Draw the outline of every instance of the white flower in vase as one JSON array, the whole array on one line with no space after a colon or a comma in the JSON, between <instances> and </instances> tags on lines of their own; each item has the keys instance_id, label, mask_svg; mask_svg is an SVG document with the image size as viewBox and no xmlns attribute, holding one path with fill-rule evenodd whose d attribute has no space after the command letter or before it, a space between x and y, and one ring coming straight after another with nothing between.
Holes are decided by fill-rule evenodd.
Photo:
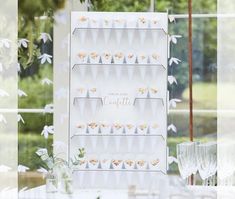
<instances>
[{"instance_id":1,"label":"white flower in vase","mask_svg":"<svg viewBox=\"0 0 235 199\"><path fill-rule=\"evenodd\" d=\"M159 164L160 160L156 158L157 159L153 159L149 161L149 169L151 170L155 170L159 168Z\"/></svg>"},{"instance_id":2,"label":"white flower in vase","mask_svg":"<svg viewBox=\"0 0 235 199\"><path fill-rule=\"evenodd\" d=\"M154 124L151 124L149 128L150 134L157 134L157 133L159 129L159 125L156 123L152 123Z\"/></svg>"},{"instance_id":3,"label":"white flower in vase","mask_svg":"<svg viewBox=\"0 0 235 199\"><path fill-rule=\"evenodd\" d=\"M113 133L116 134L123 134L123 132L124 128L122 124L116 123L114 124L113 125Z\"/></svg>"},{"instance_id":4,"label":"white flower in vase","mask_svg":"<svg viewBox=\"0 0 235 199\"><path fill-rule=\"evenodd\" d=\"M101 169L107 170L110 169L111 164L111 160L106 158L104 159L103 159L100 161L101 165Z\"/></svg>"},{"instance_id":5,"label":"white flower in vase","mask_svg":"<svg viewBox=\"0 0 235 199\"><path fill-rule=\"evenodd\" d=\"M93 158L88 161L88 165L89 169L98 169L99 164L99 160L98 160L94 158Z\"/></svg>"},{"instance_id":6,"label":"white flower in vase","mask_svg":"<svg viewBox=\"0 0 235 199\"><path fill-rule=\"evenodd\" d=\"M100 129L102 134L110 134L111 132L111 125L106 123L101 123L100 125Z\"/></svg>"},{"instance_id":7,"label":"white flower in vase","mask_svg":"<svg viewBox=\"0 0 235 199\"><path fill-rule=\"evenodd\" d=\"M123 64L124 60L124 54L122 52L118 52L116 53L115 53L113 57L115 65L116 64Z\"/></svg>"},{"instance_id":8,"label":"white flower in vase","mask_svg":"<svg viewBox=\"0 0 235 199\"><path fill-rule=\"evenodd\" d=\"M78 163L77 167L79 170L83 170L86 169L87 164L87 160L83 158L81 158Z\"/></svg>"},{"instance_id":9,"label":"white flower in vase","mask_svg":"<svg viewBox=\"0 0 235 199\"><path fill-rule=\"evenodd\" d=\"M128 53L128 55L126 57L126 63L129 64L135 64L136 62L136 55L132 53Z\"/></svg>"},{"instance_id":10,"label":"white flower in vase","mask_svg":"<svg viewBox=\"0 0 235 199\"><path fill-rule=\"evenodd\" d=\"M135 134L136 130L136 126L133 124L129 124L131 123L127 124L126 124L124 128L125 128L125 133L127 134L131 134L129 135Z\"/></svg>"},{"instance_id":11,"label":"white flower in vase","mask_svg":"<svg viewBox=\"0 0 235 199\"><path fill-rule=\"evenodd\" d=\"M112 59L112 55L109 53L103 53L101 57L102 63L105 64L111 64Z\"/></svg>"},{"instance_id":12,"label":"white flower in vase","mask_svg":"<svg viewBox=\"0 0 235 199\"><path fill-rule=\"evenodd\" d=\"M99 26L99 21L95 19L90 19L90 27L92 28L91 35L92 33L93 42L96 43L98 35L99 29L98 30Z\"/></svg>"},{"instance_id":13,"label":"white flower in vase","mask_svg":"<svg viewBox=\"0 0 235 199\"><path fill-rule=\"evenodd\" d=\"M138 88L137 93L137 97L140 98L147 98L148 96L148 89L146 88Z\"/></svg>"},{"instance_id":14,"label":"white flower in vase","mask_svg":"<svg viewBox=\"0 0 235 199\"><path fill-rule=\"evenodd\" d=\"M124 166L126 170L133 170L135 166L135 161L130 159L126 159L124 162Z\"/></svg>"},{"instance_id":15,"label":"white flower in vase","mask_svg":"<svg viewBox=\"0 0 235 199\"><path fill-rule=\"evenodd\" d=\"M99 125L97 123L93 122L92 122L87 125L89 134L98 134L99 132Z\"/></svg>"},{"instance_id":16,"label":"white flower in vase","mask_svg":"<svg viewBox=\"0 0 235 199\"><path fill-rule=\"evenodd\" d=\"M137 133L141 135L146 135L148 131L148 125L144 123L145 124L141 124L137 126Z\"/></svg>"},{"instance_id":17,"label":"white flower in vase","mask_svg":"<svg viewBox=\"0 0 235 199\"><path fill-rule=\"evenodd\" d=\"M89 89L89 97L91 98L95 98L99 97L99 93L97 88L93 88Z\"/></svg>"},{"instance_id":18,"label":"white flower in vase","mask_svg":"<svg viewBox=\"0 0 235 199\"><path fill-rule=\"evenodd\" d=\"M86 64L88 61L88 55L84 52L80 52L76 55L75 59L78 64Z\"/></svg>"},{"instance_id":19,"label":"white flower in vase","mask_svg":"<svg viewBox=\"0 0 235 199\"><path fill-rule=\"evenodd\" d=\"M158 89L154 87L153 87L149 89L149 94L150 98L154 98L158 97Z\"/></svg>"},{"instance_id":20,"label":"white flower in vase","mask_svg":"<svg viewBox=\"0 0 235 199\"><path fill-rule=\"evenodd\" d=\"M100 61L100 55L95 52L91 52L93 53L90 53L89 57L91 65L92 64L98 64Z\"/></svg>"},{"instance_id":21,"label":"white flower in vase","mask_svg":"<svg viewBox=\"0 0 235 199\"><path fill-rule=\"evenodd\" d=\"M138 170L143 170L147 169L147 164L148 166L147 161L140 159L142 160L138 160L137 159L136 164Z\"/></svg>"},{"instance_id":22,"label":"white flower in vase","mask_svg":"<svg viewBox=\"0 0 235 199\"><path fill-rule=\"evenodd\" d=\"M117 170L121 170L123 165L123 160L119 159L113 159L112 161L112 165L113 169Z\"/></svg>"},{"instance_id":23,"label":"white flower in vase","mask_svg":"<svg viewBox=\"0 0 235 199\"><path fill-rule=\"evenodd\" d=\"M102 21L102 25L104 33L104 38L106 44L109 39L112 26L112 20L110 19L103 19Z\"/></svg>"},{"instance_id":24,"label":"white flower in vase","mask_svg":"<svg viewBox=\"0 0 235 199\"><path fill-rule=\"evenodd\" d=\"M79 123L76 127L76 130L75 135L78 134L78 135L81 134L86 134L87 126L87 125L83 123Z\"/></svg>"},{"instance_id":25,"label":"white flower in vase","mask_svg":"<svg viewBox=\"0 0 235 199\"><path fill-rule=\"evenodd\" d=\"M87 89L83 88L77 88L75 91L75 97L87 97Z\"/></svg>"},{"instance_id":26,"label":"white flower in vase","mask_svg":"<svg viewBox=\"0 0 235 199\"><path fill-rule=\"evenodd\" d=\"M160 57L157 53L153 53L150 57L150 63L155 64L160 64Z\"/></svg>"},{"instance_id":27,"label":"white flower in vase","mask_svg":"<svg viewBox=\"0 0 235 199\"><path fill-rule=\"evenodd\" d=\"M137 56L137 60L139 64L147 64L148 62L148 56L145 54L140 54Z\"/></svg>"},{"instance_id":28,"label":"white flower in vase","mask_svg":"<svg viewBox=\"0 0 235 199\"><path fill-rule=\"evenodd\" d=\"M81 28L87 28L88 26L89 18L84 16L80 16L78 20L78 27Z\"/></svg>"}]
</instances>

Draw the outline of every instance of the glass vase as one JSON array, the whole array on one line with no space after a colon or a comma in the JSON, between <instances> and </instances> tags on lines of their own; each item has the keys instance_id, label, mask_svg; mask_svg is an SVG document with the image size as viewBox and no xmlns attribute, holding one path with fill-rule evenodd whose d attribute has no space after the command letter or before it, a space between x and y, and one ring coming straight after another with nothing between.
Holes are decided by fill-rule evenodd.
<instances>
[{"instance_id":1,"label":"glass vase","mask_svg":"<svg viewBox=\"0 0 235 199\"><path fill-rule=\"evenodd\" d=\"M46 176L46 192L49 193L54 193L58 191L58 182L57 175L52 171L48 171L47 175Z\"/></svg>"}]
</instances>

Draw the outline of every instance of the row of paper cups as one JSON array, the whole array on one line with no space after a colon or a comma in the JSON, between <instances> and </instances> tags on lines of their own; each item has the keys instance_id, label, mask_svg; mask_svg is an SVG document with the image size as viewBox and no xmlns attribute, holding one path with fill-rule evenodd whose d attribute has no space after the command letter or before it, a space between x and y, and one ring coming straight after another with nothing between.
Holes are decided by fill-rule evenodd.
<instances>
[{"instance_id":1,"label":"row of paper cups","mask_svg":"<svg viewBox=\"0 0 235 199\"><path fill-rule=\"evenodd\" d=\"M161 28L161 20L156 18L149 18L151 19L144 17L139 17L135 19L131 19L117 18L114 19L110 18L96 19L98 18L90 18L85 16L81 16L78 18L78 22L77 26L80 28L124 28Z\"/></svg>"},{"instance_id":2,"label":"row of paper cups","mask_svg":"<svg viewBox=\"0 0 235 199\"><path fill-rule=\"evenodd\" d=\"M83 123L79 123L76 127L77 127L76 130L75 135L78 134L85 134L87 133L92 135L103 134L115 134L113 135L136 134L142 135L151 134L157 134L159 130L159 127L157 123L152 123L154 124L149 125L146 123L142 123L138 125L132 124L125 124L125 125L118 123L112 124L104 123L100 123L92 122L87 124Z\"/></svg>"},{"instance_id":3,"label":"row of paper cups","mask_svg":"<svg viewBox=\"0 0 235 199\"><path fill-rule=\"evenodd\" d=\"M86 63L95 64L112 64L110 63L119 64L125 64L123 63L132 64L149 64L147 63L154 64L161 64L160 62L160 58L159 54L155 53L148 55L145 53L141 53L137 55L133 53L129 53L125 55L124 53L120 52L113 54L106 52L100 54L95 52L88 53L84 52L80 52L75 55L75 59L74 60L76 64L88 64Z\"/></svg>"}]
</instances>

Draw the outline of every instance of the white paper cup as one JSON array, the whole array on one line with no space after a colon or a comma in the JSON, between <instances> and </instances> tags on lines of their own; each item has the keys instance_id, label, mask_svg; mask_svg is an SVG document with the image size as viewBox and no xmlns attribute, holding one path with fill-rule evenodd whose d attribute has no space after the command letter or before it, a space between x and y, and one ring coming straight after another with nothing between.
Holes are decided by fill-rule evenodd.
<instances>
[{"instance_id":1,"label":"white paper cup","mask_svg":"<svg viewBox=\"0 0 235 199\"><path fill-rule=\"evenodd\" d=\"M149 165L149 169L152 170L158 170L159 169L159 165L160 161L158 158L154 158L154 159L151 158L148 163Z\"/></svg>"},{"instance_id":2,"label":"white paper cup","mask_svg":"<svg viewBox=\"0 0 235 199\"><path fill-rule=\"evenodd\" d=\"M118 52L114 54L113 59L115 64L123 64L124 62L124 54L122 52Z\"/></svg>"},{"instance_id":3,"label":"white paper cup","mask_svg":"<svg viewBox=\"0 0 235 199\"><path fill-rule=\"evenodd\" d=\"M97 123L91 122L93 123L89 123L87 126L89 134L98 134L99 132L99 127Z\"/></svg>"},{"instance_id":4,"label":"white paper cup","mask_svg":"<svg viewBox=\"0 0 235 199\"><path fill-rule=\"evenodd\" d=\"M78 123L80 124L76 125L76 130L75 135L76 135L79 134L77 135L82 134L86 134L87 126L87 125L83 123Z\"/></svg>"},{"instance_id":5,"label":"white paper cup","mask_svg":"<svg viewBox=\"0 0 235 199\"><path fill-rule=\"evenodd\" d=\"M137 133L141 135L146 135L148 131L148 125L146 124L141 124L137 126Z\"/></svg>"},{"instance_id":6,"label":"white paper cup","mask_svg":"<svg viewBox=\"0 0 235 199\"><path fill-rule=\"evenodd\" d=\"M155 28L159 28L159 19L153 19L151 20L150 21L150 28L157 29Z\"/></svg>"},{"instance_id":7,"label":"white paper cup","mask_svg":"<svg viewBox=\"0 0 235 199\"><path fill-rule=\"evenodd\" d=\"M113 134L114 134L118 135L123 134L124 127L123 126L123 125L116 123L117 124L113 124L112 128L113 130Z\"/></svg>"},{"instance_id":8,"label":"white paper cup","mask_svg":"<svg viewBox=\"0 0 235 199\"><path fill-rule=\"evenodd\" d=\"M76 167L80 170L85 170L87 165L87 160L85 159L81 159Z\"/></svg>"},{"instance_id":9,"label":"white paper cup","mask_svg":"<svg viewBox=\"0 0 235 199\"><path fill-rule=\"evenodd\" d=\"M160 64L160 56L156 53L154 53L149 56L150 60L150 63L155 64Z\"/></svg>"},{"instance_id":10,"label":"white paper cup","mask_svg":"<svg viewBox=\"0 0 235 199\"><path fill-rule=\"evenodd\" d=\"M157 123L154 123L149 126L149 130L150 134L157 134L159 129L159 127Z\"/></svg>"},{"instance_id":11,"label":"white paper cup","mask_svg":"<svg viewBox=\"0 0 235 199\"><path fill-rule=\"evenodd\" d=\"M126 57L125 57L127 65L128 64L135 64L136 62L136 55L133 53L128 53Z\"/></svg>"},{"instance_id":12,"label":"white paper cup","mask_svg":"<svg viewBox=\"0 0 235 199\"><path fill-rule=\"evenodd\" d=\"M124 128L125 128L125 132L127 135L131 135L135 134L136 130L136 125L132 124L126 124Z\"/></svg>"},{"instance_id":13,"label":"white paper cup","mask_svg":"<svg viewBox=\"0 0 235 199\"><path fill-rule=\"evenodd\" d=\"M113 159L111 163L112 163L112 165L113 169L117 170L121 170L123 165L123 160L119 159Z\"/></svg>"},{"instance_id":14,"label":"white paper cup","mask_svg":"<svg viewBox=\"0 0 235 199\"><path fill-rule=\"evenodd\" d=\"M138 27L141 28L148 28L149 20L148 19L144 17L140 17L138 20Z\"/></svg>"},{"instance_id":15,"label":"white paper cup","mask_svg":"<svg viewBox=\"0 0 235 199\"><path fill-rule=\"evenodd\" d=\"M138 170L146 170L147 169L147 165L148 165L147 161L143 159L140 159L136 160L136 166Z\"/></svg>"},{"instance_id":16,"label":"white paper cup","mask_svg":"<svg viewBox=\"0 0 235 199\"><path fill-rule=\"evenodd\" d=\"M137 57L138 63L141 64L147 64L148 62L148 56L145 54L139 54Z\"/></svg>"},{"instance_id":17,"label":"white paper cup","mask_svg":"<svg viewBox=\"0 0 235 199\"><path fill-rule=\"evenodd\" d=\"M126 22L125 19L115 19L114 22L114 28L124 28Z\"/></svg>"},{"instance_id":18,"label":"white paper cup","mask_svg":"<svg viewBox=\"0 0 235 199\"><path fill-rule=\"evenodd\" d=\"M153 88L153 87L149 89L149 97L151 98L155 98L159 96L159 93L157 88Z\"/></svg>"},{"instance_id":19,"label":"white paper cup","mask_svg":"<svg viewBox=\"0 0 235 199\"><path fill-rule=\"evenodd\" d=\"M80 52L76 54L75 57L75 61L76 63L74 64L86 64L88 61L88 57L87 53L84 52Z\"/></svg>"},{"instance_id":20,"label":"white paper cup","mask_svg":"<svg viewBox=\"0 0 235 199\"><path fill-rule=\"evenodd\" d=\"M105 170L109 170L110 169L111 161L110 159L103 159L99 162L101 163L101 168Z\"/></svg>"},{"instance_id":21,"label":"white paper cup","mask_svg":"<svg viewBox=\"0 0 235 199\"><path fill-rule=\"evenodd\" d=\"M101 123L100 126L101 134L102 134L106 135L111 133L111 125L105 123Z\"/></svg>"},{"instance_id":22,"label":"white paper cup","mask_svg":"<svg viewBox=\"0 0 235 199\"><path fill-rule=\"evenodd\" d=\"M104 19L100 22L102 23L102 27L105 28L112 28L112 20L110 19Z\"/></svg>"},{"instance_id":23,"label":"white paper cup","mask_svg":"<svg viewBox=\"0 0 235 199\"><path fill-rule=\"evenodd\" d=\"M87 97L87 89L83 88L77 88L75 91L74 97Z\"/></svg>"},{"instance_id":24,"label":"white paper cup","mask_svg":"<svg viewBox=\"0 0 235 199\"><path fill-rule=\"evenodd\" d=\"M94 170L98 169L99 164L99 160L95 158L90 159L88 161L88 165L89 169Z\"/></svg>"},{"instance_id":25,"label":"white paper cup","mask_svg":"<svg viewBox=\"0 0 235 199\"><path fill-rule=\"evenodd\" d=\"M87 28L88 26L89 18L84 16L80 16L78 20L78 27L81 28Z\"/></svg>"},{"instance_id":26,"label":"white paper cup","mask_svg":"<svg viewBox=\"0 0 235 199\"><path fill-rule=\"evenodd\" d=\"M91 54L90 52L89 59L91 64L98 64L100 61L100 55L98 53L94 52L92 52Z\"/></svg>"},{"instance_id":27,"label":"white paper cup","mask_svg":"<svg viewBox=\"0 0 235 199\"><path fill-rule=\"evenodd\" d=\"M105 64L111 64L112 59L112 55L109 53L103 53L101 56L102 63Z\"/></svg>"},{"instance_id":28,"label":"white paper cup","mask_svg":"<svg viewBox=\"0 0 235 199\"><path fill-rule=\"evenodd\" d=\"M148 94L148 89L146 88L139 88L137 91L137 97L140 98L147 98Z\"/></svg>"},{"instance_id":29,"label":"white paper cup","mask_svg":"<svg viewBox=\"0 0 235 199\"><path fill-rule=\"evenodd\" d=\"M99 20L94 19L90 19L89 21L91 29L92 28L99 28L100 22Z\"/></svg>"},{"instance_id":30,"label":"white paper cup","mask_svg":"<svg viewBox=\"0 0 235 199\"><path fill-rule=\"evenodd\" d=\"M98 88L91 88L91 90L90 88L88 92L89 96L89 97L94 98L95 98L99 97L99 93L97 89Z\"/></svg>"}]
</instances>

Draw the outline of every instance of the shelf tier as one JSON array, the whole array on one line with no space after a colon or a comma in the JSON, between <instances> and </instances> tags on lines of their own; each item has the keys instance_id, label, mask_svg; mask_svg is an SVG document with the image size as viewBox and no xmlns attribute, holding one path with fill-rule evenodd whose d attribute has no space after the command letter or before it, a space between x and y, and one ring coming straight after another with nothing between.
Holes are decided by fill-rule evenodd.
<instances>
[{"instance_id":1,"label":"shelf tier","mask_svg":"<svg viewBox=\"0 0 235 199\"><path fill-rule=\"evenodd\" d=\"M75 134L77 135L73 135L69 138L73 139L75 137L86 136L84 137L88 136L86 137L90 137L94 136L93 137L97 136L98 137L102 136L107 137L136 137L134 136L141 137L161 137L164 141L165 139L166 138L162 135L158 134L141 134L143 135L139 134Z\"/></svg>"},{"instance_id":2,"label":"shelf tier","mask_svg":"<svg viewBox=\"0 0 235 199\"><path fill-rule=\"evenodd\" d=\"M166 175L166 173L161 170L146 169L142 170L144 169L131 169L133 170L127 169L74 169L73 172L88 172L86 171L90 172L88 171L92 172L93 170L93 172L97 171L110 172L158 172Z\"/></svg>"},{"instance_id":3,"label":"shelf tier","mask_svg":"<svg viewBox=\"0 0 235 199\"><path fill-rule=\"evenodd\" d=\"M100 97L74 97L73 105L74 103L75 105L75 101L78 100L83 100L81 99L86 100L100 100L103 106L103 99ZM152 98L148 97L146 98L135 98L134 101L133 105L135 105L137 100L159 100L161 101L163 106L164 106L164 102L163 98Z\"/></svg>"},{"instance_id":4,"label":"shelf tier","mask_svg":"<svg viewBox=\"0 0 235 199\"><path fill-rule=\"evenodd\" d=\"M136 28L138 27L134 28L126 27L120 28L112 27L108 28L107 26L107 28L101 27L94 28L90 27L78 27L74 28L74 29L72 34L74 35L78 34L79 31L84 30L128 30L126 31L130 30L143 31L157 31L162 32L166 35L168 35L168 33L162 28Z\"/></svg>"},{"instance_id":5,"label":"shelf tier","mask_svg":"<svg viewBox=\"0 0 235 199\"><path fill-rule=\"evenodd\" d=\"M149 63L145 64L136 63L132 64L125 63L121 64L112 63L108 64L102 63L95 63L97 64L91 63L82 63L78 64L74 64L72 68L73 69L78 66L78 67L81 66L108 66L106 65L113 66L128 66L126 67L131 66L149 66L162 67L165 71L166 69L166 67L164 65L160 64Z\"/></svg>"}]
</instances>

